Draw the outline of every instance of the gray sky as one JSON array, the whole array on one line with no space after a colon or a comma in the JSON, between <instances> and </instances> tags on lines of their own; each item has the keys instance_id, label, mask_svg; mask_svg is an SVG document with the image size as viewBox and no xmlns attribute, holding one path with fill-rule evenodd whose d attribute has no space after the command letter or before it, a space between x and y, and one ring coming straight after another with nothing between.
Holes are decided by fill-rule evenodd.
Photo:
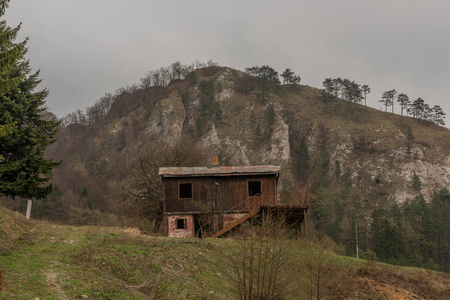
<instances>
[{"instance_id":1,"label":"gray sky","mask_svg":"<svg viewBox=\"0 0 450 300\"><path fill-rule=\"evenodd\" d=\"M320 88L325 77L349 78L360 84L369 84L372 92L368 97L368 105L380 109L379 99L384 90L396 89L400 93L406 93L411 100L421 97L431 106L440 105L450 117L450 5L449 0L326 0L268 1L264 0L240 1L187 0L183 1L116 0L12 0L5 17L11 27L23 22L20 37L30 37L28 57L34 70L41 69L42 86L51 90L46 105L59 117L72 111L90 106L105 93L135 83L147 72L179 60L184 63L213 59L221 65L241 69L257 65L269 65L281 72L288 67L302 78L302 83Z\"/></svg>"}]
</instances>

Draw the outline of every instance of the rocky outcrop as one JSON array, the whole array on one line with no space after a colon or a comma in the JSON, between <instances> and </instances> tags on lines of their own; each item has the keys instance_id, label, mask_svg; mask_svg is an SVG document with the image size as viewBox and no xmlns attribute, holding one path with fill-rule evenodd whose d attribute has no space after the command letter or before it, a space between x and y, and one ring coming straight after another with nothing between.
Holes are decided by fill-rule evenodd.
<instances>
[{"instance_id":1,"label":"rocky outcrop","mask_svg":"<svg viewBox=\"0 0 450 300\"><path fill-rule=\"evenodd\" d=\"M222 141L223 149L223 153L226 158L226 161L228 165L250 165L250 162L246 154L246 150L244 146L242 146L240 141L238 140L233 140L228 137L225 137Z\"/></svg>"},{"instance_id":2,"label":"rocky outcrop","mask_svg":"<svg viewBox=\"0 0 450 300\"><path fill-rule=\"evenodd\" d=\"M183 128L183 124L186 117L186 112L181 99L177 94L174 93L168 98L161 100L153 111L147 123L145 133L146 138L150 140L152 139L161 138L169 144L173 144L180 139Z\"/></svg>"},{"instance_id":3,"label":"rocky outcrop","mask_svg":"<svg viewBox=\"0 0 450 300\"><path fill-rule=\"evenodd\" d=\"M273 131L271 136L270 143L267 151L263 151L262 155L264 164L265 163L280 164L284 164L288 163L291 157L290 154L289 131L289 126L285 123L283 119L280 115L276 114L276 121L273 127Z\"/></svg>"},{"instance_id":4,"label":"rocky outcrop","mask_svg":"<svg viewBox=\"0 0 450 300\"><path fill-rule=\"evenodd\" d=\"M221 67L216 73L198 71L197 83L186 81L176 82L166 88L160 87L160 94L144 90L121 98L120 107L116 104L113 114L93 128L74 124L65 128L54 148L56 153L65 159L71 155L83 161L92 174L96 169L100 175L111 168L109 179L120 181L124 175L116 172L117 164L122 164L126 170L135 157L138 149L159 138L169 145L179 140L182 134L187 134L202 146L210 156L219 155L219 162L224 165L279 164L282 168L279 190L290 190L298 184L296 171L299 140L305 138L309 152L309 168L319 168L321 155L325 155L329 162L327 181L334 181L337 173L349 175L355 192L362 198L371 200L385 198L401 202L420 194L411 187L411 178L414 173L420 177L422 193L428 201L434 191L444 187L450 187L450 132L446 129L437 129L434 125L409 118L386 114L361 106L355 107L352 116L346 112L346 103L338 99L324 100L322 93L317 89L305 86L289 89L282 88L272 93L268 102L263 103L256 96L258 90L250 90L244 94L236 93L234 86L243 78L237 71ZM219 117L200 105L198 85L203 80L214 81L215 101L223 114ZM275 114L268 117L268 105L273 105ZM78 141L84 141L86 146L77 148ZM135 105L128 109L129 101ZM336 172L337 167L341 168L340 172ZM309 183L316 178L310 178Z\"/></svg>"},{"instance_id":5,"label":"rocky outcrop","mask_svg":"<svg viewBox=\"0 0 450 300\"><path fill-rule=\"evenodd\" d=\"M209 122L207 132L201 137L200 142L202 148L207 149L213 153L214 155L220 153L221 149L223 148L214 124L213 122Z\"/></svg>"}]
</instances>

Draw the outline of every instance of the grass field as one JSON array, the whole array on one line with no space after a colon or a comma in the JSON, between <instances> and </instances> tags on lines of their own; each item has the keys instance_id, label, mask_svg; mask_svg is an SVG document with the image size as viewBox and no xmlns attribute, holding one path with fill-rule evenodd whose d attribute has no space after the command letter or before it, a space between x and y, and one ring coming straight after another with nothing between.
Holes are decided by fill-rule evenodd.
<instances>
[{"instance_id":1,"label":"grass field","mask_svg":"<svg viewBox=\"0 0 450 300\"><path fill-rule=\"evenodd\" d=\"M239 299L236 271L240 271L231 263L247 254L248 247L244 249L242 239L187 239L158 237L140 234L137 230L88 226L80 227L63 226L41 221L28 221L16 213L0 208L0 299L81 299L85 298L92 299ZM317 284L321 284L319 290L321 299L450 299L450 275L419 269L397 267L340 256L322 248L297 240L289 240L276 245L269 244L267 252L274 251L281 245L284 250L284 265L279 270L283 291L281 298L292 299L317 299Z\"/></svg>"}]
</instances>

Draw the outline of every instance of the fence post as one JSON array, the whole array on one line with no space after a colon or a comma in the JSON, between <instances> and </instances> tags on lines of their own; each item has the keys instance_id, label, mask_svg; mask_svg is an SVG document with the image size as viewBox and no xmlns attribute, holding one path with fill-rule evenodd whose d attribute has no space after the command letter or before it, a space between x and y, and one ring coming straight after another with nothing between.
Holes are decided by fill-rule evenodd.
<instances>
[{"instance_id":1,"label":"fence post","mask_svg":"<svg viewBox=\"0 0 450 300\"><path fill-rule=\"evenodd\" d=\"M26 213L26 219L30 219L31 214L32 200L28 200L27 208Z\"/></svg>"}]
</instances>

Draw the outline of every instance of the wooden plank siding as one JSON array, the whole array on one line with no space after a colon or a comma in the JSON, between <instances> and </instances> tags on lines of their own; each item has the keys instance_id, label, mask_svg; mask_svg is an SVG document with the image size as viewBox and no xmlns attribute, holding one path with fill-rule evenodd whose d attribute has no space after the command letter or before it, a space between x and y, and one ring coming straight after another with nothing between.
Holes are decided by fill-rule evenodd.
<instances>
[{"instance_id":1,"label":"wooden plank siding","mask_svg":"<svg viewBox=\"0 0 450 300\"><path fill-rule=\"evenodd\" d=\"M274 174L266 175L230 176L213 176L191 177L169 177L163 178L164 208L165 213L200 212L206 207L211 207L211 201L215 202L215 208L221 211L248 211L257 206L262 205L276 205L277 193L276 187L277 183L277 176ZM179 199L179 183L192 183L192 198ZM261 196L249 196L248 185L249 181L261 181Z\"/></svg>"}]
</instances>

